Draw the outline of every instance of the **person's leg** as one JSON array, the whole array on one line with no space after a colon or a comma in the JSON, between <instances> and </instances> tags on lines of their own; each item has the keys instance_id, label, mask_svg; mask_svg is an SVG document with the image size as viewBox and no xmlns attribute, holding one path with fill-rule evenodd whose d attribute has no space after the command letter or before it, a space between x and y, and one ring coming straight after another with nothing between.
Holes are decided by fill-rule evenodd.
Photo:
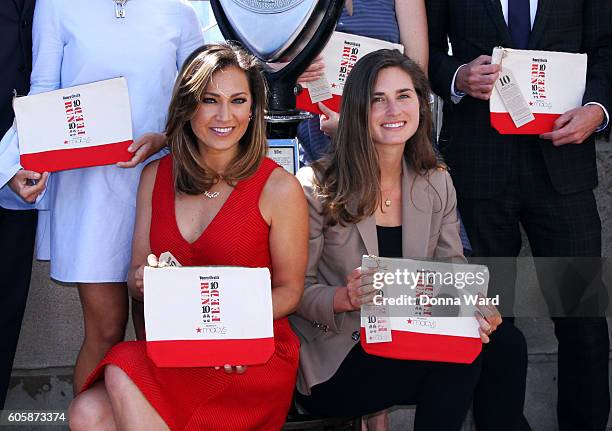
<instances>
[{"instance_id":1,"label":"person's leg","mask_svg":"<svg viewBox=\"0 0 612 431\"><path fill-rule=\"evenodd\" d=\"M37 211L12 211L0 207L0 251L2 251L2 265L0 265L0 328L2 328L2 344L0 350L0 410L3 409L7 392L20 331L28 294L31 274L37 215Z\"/></svg>"},{"instance_id":2,"label":"person's leg","mask_svg":"<svg viewBox=\"0 0 612 431\"><path fill-rule=\"evenodd\" d=\"M70 404L68 415L69 421L69 426L71 431L112 431L117 430L112 407L104 382L100 381L87 390L78 395Z\"/></svg>"},{"instance_id":3,"label":"person's leg","mask_svg":"<svg viewBox=\"0 0 612 431\"><path fill-rule=\"evenodd\" d=\"M322 416L332 416L358 417L375 413L398 404L415 404L421 381L426 373L427 362L414 361L400 361L369 355L358 344L353 347L332 378L325 382L311 388L311 396L304 396L297 393L298 403L310 413ZM398 382L407 382L402 385Z\"/></svg>"},{"instance_id":4,"label":"person's leg","mask_svg":"<svg viewBox=\"0 0 612 431\"><path fill-rule=\"evenodd\" d=\"M606 289L601 278L601 265L599 259L601 252L601 225L593 192L589 191L568 195L560 195L550 186L529 207L525 226L536 262L539 283L553 312L558 316L561 310L566 315L580 317L558 317L554 319L556 336L558 340L558 391L557 412L560 431L601 431L606 429L610 406L608 378L609 339L606 319L602 317L608 301ZM561 259L547 258L557 256Z\"/></svg>"},{"instance_id":5,"label":"person's leg","mask_svg":"<svg viewBox=\"0 0 612 431\"><path fill-rule=\"evenodd\" d=\"M387 410L383 410L383 411L371 414L371 415L362 418L361 425L361 431L387 431L389 426L388 415Z\"/></svg>"},{"instance_id":6,"label":"person's leg","mask_svg":"<svg viewBox=\"0 0 612 431\"><path fill-rule=\"evenodd\" d=\"M318 415L354 417L370 414L397 405L417 404L418 431L458 431L467 412L480 369L479 358L472 364L445 364L420 361L396 360L370 355L364 352L361 345L356 345L345 359L336 373L330 380L311 388L311 396L297 395L298 402L310 412ZM443 405L436 399L444 398L448 392L452 393L453 401L445 404L444 414L428 414Z\"/></svg>"},{"instance_id":7,"label":"person's leg","mask_svg":"<svg viewBox=\"0 0 612 431\"><path fill-rule=\"evenodd\" d=\"M527 368L527 348L525 338L518 328L506 320L497 329L490 337L491 341L489 345L483 346L483 360L481 376L475 394L473 407L476 426L479 431L515 431L529 428L523 416Z\"/></svg>"},{"instance_id":8,"label":"person's leg","mask_svg":"<svg viewBox=\"0 0 612 431\"><path fill-rule=\"evenodd\" d=\"M112 365L107 365L105 369L104 380L118 427L123 430L138 431L169 431L169 428L139 389L124 371L119 367Z\"/></svg>"},{"instance_id":9,"label":"person's leg","mask_svg":"<svg viewBox=\"0 0 612 431\"><path fill-rule=\"evenodd\" d=\"M123 340L128 316L128 298L125 283L83 283L78 286L83 311L85 336L75 366L73 387L76 395L79 391L89 375L112 346Z\"/></svg>"},{"instance_id":10,"label":"person's leg","mask_svg":"<svg viewBox=\"0 0 612 431\"><path fill-rule=\"evenodd\" d=\"M415 431L428 430L460 430L473 398L475 388L481 372L481 357L479 357L471 364L430 363L427 369L427 374L423 380L419 395L414 427Z\"/></svg>"},{"instance_id":11,"label":"person's leg","mask_svg":"<svg viewBox=\"0 0 612 431\"><path fill-rule=\"evenodd\" d=\"M473 255L478 257L469 260L488 265L490 270L489 296L500 294L500 309L505 319L491 338L491 342L483 347L481 375L474 396L474 418L478 431L499 430L517 431L529 428L523 414L525 395L527 364L527 351L525 337L513 323L514 292L516 276L516 262L514 258L519 254L521 246L521 236L519 224L520 202L515 192L509 191L494 199L459 199L459 206L473 250Z\"/></svg>"},{"instance_id":12,"label":"person's leg","mask_svg":"<svg viewBox=\"0 0 612 431\"><path fill-rule=\"evenodd\" d=\"M137 341L138 340L146 340L146 335L144 317L144 304L142 301L134 300L132 297L131 301L132 321Z\"/></svg>"}]
</instances>

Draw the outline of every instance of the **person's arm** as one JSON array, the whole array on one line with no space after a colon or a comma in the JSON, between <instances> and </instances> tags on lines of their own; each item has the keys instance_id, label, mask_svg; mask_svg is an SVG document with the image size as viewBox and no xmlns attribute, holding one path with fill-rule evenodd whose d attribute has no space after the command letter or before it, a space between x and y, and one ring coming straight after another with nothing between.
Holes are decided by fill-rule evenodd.
<instances>
[{"instance_id":1,"label":"person's arm","mask_svg":"<svg viewBox=\"0 0 612 431\"><path fill-rule=\"evenodd\" d=\"M448 54L448 43L449 9L448 0L426 0L426 8L428 25L429 43L429 79L434 92L445 100L450 100L451 96L451 84L457 69L464 63Z\"/></svg>"},{"instance_id":2,"label":"person's arm","mask_svg":"<svg viewBox=\"0 0 612 431\"><path fill-rule=\"evenodd\" d=\"M181 20L176 24L181 31L181 35L176 53L176 61L177 71L180 71L185 60L193 51L203 45L204 42L202 30L195 12L190 4L179 4ZM117 166L123 168L132 168L146 160L154 154L158 153L166 147L166 136L162 133L145 133L127 149L135 155L129 161L117 163ZM157 156L161 157L166 154L162 152Z\"/></svg>"},{"instance_id":3,"label":"person's arm","mask_svg":"<svg viewBox=\"0 0 612 431\"><path fill-rule=\"evenodd\" d=\"M296 314L312 323L313 327L340 332L346 312L359 310L362 304L371 302L376 292L372 284L371 273L362 273L361 268L355 268L350 274L346 274L346 285L333 286L321 282L318 277L318 268L325 243L324 237L325 223L324 217L321 213L321 203L319 199L313 192L313 184L314 174L311 168L303 168L298 172L297 177L300 182L308 204L309 220L309 242L304 295L297 310Z\"/></svg>"},{"instance_id":4,"label":"person's arm","mask_svg":"<svg viewBox=\"0 0 612 431\"><path fill-rule=\"evenodd\" d=\"M182 20L180 25L181 31L180 43L177 52L177 70L181 69L186 59L191 53L204 44L204 39L203 32L196 13L192 6L187 2L180 6L183 8L182 12Z\"/></svg>"},{"instance_id":5,"label":"person's arm","mask_svg":"<svg viewBox=\"0 0 612 431\"><path fill-rule=\"evenodd\" d=\"M605 0L587 0L584 6L583 21L583 46L580 52L587 52L588 60L586 84L583 100L583 104L595 102L601 105L609 114L612 107L612 42L612 2Z\"/></svg>"},{"instance_id":6,"label":"person's arm","mask_svg":"<svg viewBox=\"0 0 612 431\"><path fill-rule=\"evenodd\" d=\"M423 71L427 74L428 70L429 54L428 32L426 8L424 0L395 0L395 9L400 35L400 41L405 50L405 55L412 59L420 65Z\"/></svg>"},{"instance_id":7,"label":"person's arm","mask_svg":"<svg viewBox=\"0 0 612 431\"><path fill-rule=\"evenodd\" d=\"M60 14L57 8L57 1L52 0L38 2L34 14L32 32L32 49L33 59L31 78L31 83L29 95L55 90L60 88L64 43L61 27ZM0 187L4 187L8 183L13 191L28 202L33 202L39 194L43 192L46 181L46 177L35 185L29 180L36 179L38 173L22 169L19 160L18 138L16 132L9 130L0 147Z\"/></svg>"},{"instance_id":8,"label":"person's arm","mask_svg":"<svg viewBox=\"0 0 612 431\"><path fill-rule=\"evenodd\" d=\"M146 166L141 173L140 181L137 194L136 215L132 245L132 251L130 267L128 272L127 283L130 294L133 298L139 301L143 301L143 282L144 268L147 263L147 256L152 253L149 238L151 221L152 205L152 196L156 174L159 165L159 161L154 161Z\"/></svg>"},{"instance_id":9,"label":"person's arm","mask_svg":"<svg viewBox=\"0 0 612 431\"><path fill-rule=\"evenodd\" d=\"M132 318L137 340L146 340L144 315L143 292L144 286L143 282L144 268L147 264L151 265L157 262L148 262L147 258L151 252L150 243L149 239L152 207L152 195L157 169L160 161L154 161L146 166L142 171L137 194L137 201L136 216L132 246L132 256L127 281L129 293L132 298Z\"/></svg>"},{"instance_id":10,"label":"person's arm","mask_svg":"<svg viewBox=\"0 0 612 431\"><path fill-rule=\"evenodd\" d=\"M468 95L476 99L489 100L496 80L499 74L499 65L491 65L491 57L487 55L482 55L466 63L455 57L448 54L449 49L448 42L450 11L448 0L428 0L426 4L429 34L429 78L433 91L445 100L458 103L463 95Z\"/></svg>"},{"instance_id":11,"label":"person's arm","mask_svg":"<svg viewBox=\"0 0 612 431\"><path fill-rule=\"evenodd\" d=\"M450 174L446 170L435 172L444 176L443 182L445 190L439 190L443 205L443 215L438 242L434 252L434 257L445 260L449 259L458 263L464 263L466 260L463 254L463 248L460 237L459 230L459 221L457 213L457 203L456 192ZM497 308L492 305L477 305L478 311L475 316L479 326L479 333L481 341L486 344L490 342L490 336L502 322L502 318Z\"/></svg>"},{"instance_id":12,"label":"person's arm","mask_svg":"<svg viewBox=\"0 0 612 431\"><path fill-rule=\"evenodd\" d=\"M314 195L313 188L314 174L312 168L301 168L296 176L301 185L308 204L309 222L308 262L306 271L304 295L296 312L299 316L311 322L315 325L319 325L335 332L340 332L345 314L341 312L336 312L335 307L336 292L344 286L333 286L319 282L318 275L318 267L323 251L325 222L321 211L322 207L319 198Z\"/></svg>"},{"instance_id":13,"label":"person's arm","mask_svg":"<svg viewBox=\"0 0 612 431\"><path fill-rule=\"evenodd\" d=\"M586 85L582 101L584 106L570 110L562 115L555 121L552 132L541 135L541 138L551 140L553 144L557 146L567 144L581 144L596 131L601 130L608 125L610 112L612 108L612 43L612 2L605 0L590 0L584 2L583 21L583 44L580 51L588 54Z\"/></svg>"},{"instance_id":14,"label":"person's arm","mask_svg":"<svg viewBox=\"0 0 612 431\"><path fill-rule=\"evenodd\" d=\"M273 171L262 192L260 200L260 209L263 217L270 225L269 243L272 267L272 292L273 314L274 319L282 318L294 312L298 306L304 289L304 277L307 259L308 241L308 213L306 203L299 183L293 176L284 170L279 168Z\"/></svg>"},{"instance_id":15,"label":"person's arm","mask_svg":"<svg viewBox=\"0 0 612 431\"><path fill-rule=\"evenodd\" d=\"M463 248L460 236L460 224L457 212L457 203L456 192L450 175L447 170L440 168L432 175L440 175L444 177L435 184L441 183L442 187L437 191L442 199L443 206L442 211L443 216L440 229L440 235L434 253L434 258L447 259L451 259L458 262L465 262L466 260L463 254Z\"/></svg>"}]
</instances>

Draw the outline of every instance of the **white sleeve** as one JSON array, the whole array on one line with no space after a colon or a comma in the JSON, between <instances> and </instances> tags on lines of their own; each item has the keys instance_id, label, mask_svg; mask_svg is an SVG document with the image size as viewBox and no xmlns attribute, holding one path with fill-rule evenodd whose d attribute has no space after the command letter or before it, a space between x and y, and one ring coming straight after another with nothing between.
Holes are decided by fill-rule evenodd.
<instances>
[{"instance_id":1,"label":"white sleeve","mask_svg":"<svg viewBox=\"0 0 612 431\"><path fill-rule=\"evenodd\" d=\"M200 47L204 44L204 40L203 31L196 13L192 6L189 4L185 3L184 9L184 13L182 14L180 47L178 47L177 60L177 69L180 70L188 56L196 49Z\"/></svg>"},{"instance_id":2,"label":"white sleeve","mask_svg":"<svg viewBox=\"0 0 612 431\"><path fill-rule=\"evenodd\" d=\"M62 30L58 10L60 0L44 0L37 2L35 10L32 33L33 47L33 63L32 68L30 94L36 94L59 89L61 85L61 69L63 57L64 41L62 35Z\"/></svg>"},{"instance_id":3,"label":"white sleeve","mask_svg":"<svg viewBox=\"0 0 612 431\"><path fill-rule=\"evenodd\" d=\"M590 105L594 105L598 106L603 110L604 114L604 120L602 124L595 130L595 132L599 132L603 130L608 126L610 119L609 114L606 108L601 104L597 102L586 102L584 106Z\"/></svg>"},{"instance_id":4,"label":"white sleeve","mask_svg":"<svg viewBox=\"0 0 612 431\"><path fill-rule=\"evenodd\" d=\"M458 72L461 67L465 66L465 64L464 64L460 66L459 66L455 72L452 79L450 92L451 96L451 100L454 104L458 104L466 94L460 91L456 90L455 86L455 82L457 77Z\"/></svg>"}]
</instances>

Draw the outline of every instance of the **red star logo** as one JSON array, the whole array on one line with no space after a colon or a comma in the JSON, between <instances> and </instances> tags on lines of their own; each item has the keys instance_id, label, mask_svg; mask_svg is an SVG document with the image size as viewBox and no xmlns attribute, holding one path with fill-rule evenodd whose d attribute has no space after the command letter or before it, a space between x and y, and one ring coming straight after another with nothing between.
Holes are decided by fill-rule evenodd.
<instances>
[{"instance_id":1,"label":"red star logo","mask_svg":"<svg viewBox=\"0 0 612 431\"><path fill-rule=\"evenodd\" d=\"M529 104L531 106L533 106L533 102L530 101Z\"/></svg>"},{"instance_id":2,"label":"red star logo","mask_svg":"<svg viewBox=\"0 0 612 431\"><path fill-rule=\"evenodd\" d=\"M65 139L64 144L68 144L68 141L66 140Z\"/></svg>"},{"instance_id":3,"label":"red star logo","mask_svg":"<svg viewBox=\"0 0 612 431\"><path fill-rule=\"evenodd\" d=\"M337 84L333 83L331 85L332 88L336 88L337 86Z\"/></svg>"},{"instance_id":4,"label":"red star logo","mask_svg":"<svg viewBox=\"0 0 612 431\"><path fill-rule=\"evenodd\" d=\"M407 322L409 324L413 323L412 322L412 319L408 319Z\"/></svg>"},{"instance_id":5,"label":"red star logo","mask_svg":"<svg viewBox=\"0 0 612 431\"><path fill-rule=\"evenodd\" d=\"M199 333L203 332L202 331L202 329L198 327L197 329L196 327L196 332Z\"/></svg>"}]
</instances>

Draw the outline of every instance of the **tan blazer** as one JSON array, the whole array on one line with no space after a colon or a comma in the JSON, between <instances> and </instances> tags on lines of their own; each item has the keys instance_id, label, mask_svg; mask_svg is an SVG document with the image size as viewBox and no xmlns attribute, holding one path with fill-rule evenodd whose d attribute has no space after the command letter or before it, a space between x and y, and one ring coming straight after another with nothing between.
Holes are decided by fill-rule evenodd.
<instances>
[{"instance_id":1,"label":"tan blazer","mask_svg":"<svg viewBox=\"0 0 612 431\"><path fill-rule=\"evenodd\" d=\"M378 246L375 216L368 217L354 225L326 227L321 213L321 201L313 192L313 169L303 167L296 176L301 183L309 204L310 224L309 259L306 273L305 292L296 314L289 318L301 341L299 374L297 388L303 394L310 395L310 388L331 378L354 345L359 342L360 312L333 313L333 300L336 289L346 285L346 276L361 265L361 259L364 254L378 255ZM402 200L403 204L402 221L402 255L407 258L463 258L463 251L459 234L459 223L456 210L456 193L447 170L439 169L429 171L429 182L404 164L402 183Z\"/></svg>"}]
</instances>

